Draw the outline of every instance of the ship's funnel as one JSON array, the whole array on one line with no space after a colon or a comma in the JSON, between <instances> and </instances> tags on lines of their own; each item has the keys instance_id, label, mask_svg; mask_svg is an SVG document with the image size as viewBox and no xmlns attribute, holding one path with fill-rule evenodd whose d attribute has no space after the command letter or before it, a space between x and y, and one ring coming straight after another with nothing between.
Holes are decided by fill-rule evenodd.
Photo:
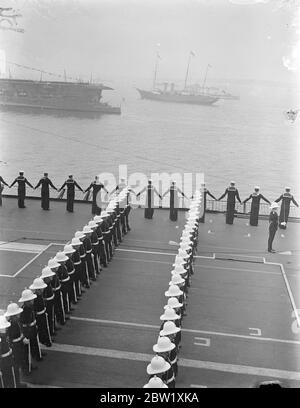
<instances>
[{"instance_id":1,"label":"ship's funnel","mask_svg":"<svg viewBox=\"0 0 300 408\"><path fill-rule=\"evenodd\" d=\"M164 93L167 92L168 84L169 83L165 82L163 84L163 91Z\"/></svg>"}]
</instances>

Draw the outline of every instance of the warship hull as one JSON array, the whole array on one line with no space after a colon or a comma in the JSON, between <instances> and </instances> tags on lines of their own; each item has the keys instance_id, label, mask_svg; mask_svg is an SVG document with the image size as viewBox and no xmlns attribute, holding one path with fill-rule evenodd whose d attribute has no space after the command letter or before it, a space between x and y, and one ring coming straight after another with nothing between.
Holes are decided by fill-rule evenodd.
<instances>
[{"instance_id":1,"label":"warship hull","mask_svg":"<svg viewBox=\"0 0 300 408\"><path fill-rule=\"evenodd\" d=\"M27 109L32 110L74 112L117 114L121 113L120 107L114 107L100 101L102 97L102 91L113 89L100 84L81 83L71 82L52 82L10 79L0 79L0 107L3 109L22 109L23 111Z\"/></svg>"},{"instance_id":2,"label":"warship hull","mask_svg":"<svg viewBox=\"0 0 300 408\"><path fill-rule=\"evenodd\" d=\"M137 89L142 99L146 99L164 102L178 103L198 105L211 105L218 101L218 97L206 95L198 95L179 93L159 93Z\"/></svg>"}]
</instances>

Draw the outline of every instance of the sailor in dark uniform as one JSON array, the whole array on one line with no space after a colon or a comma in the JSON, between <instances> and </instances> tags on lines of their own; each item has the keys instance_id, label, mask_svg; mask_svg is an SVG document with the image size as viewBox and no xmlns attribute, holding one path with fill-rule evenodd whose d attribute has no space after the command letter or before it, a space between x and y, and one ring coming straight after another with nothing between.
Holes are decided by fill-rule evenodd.
<instances>
[{"instance_id":1,"label":"sailor in dark uniform","mask_svg":"<svg viewBox=\"0 0 300 408\"><path fill-rule=\"evenodd\" d=\"M49 186L50 186L57 191L57 188L53 185L52 181L48 178L48 173L44 173L44 177L40 179L34 189L37 189L41 184L41 208L44 210L49 210Z\"/></svg>"},{"instance_id":2,"label":"sailor in dark uniform","mask_svg":"<svg viewBox=\"0 0 300 408\"><path fill-rule=\"evenodd\" d=\"M31 372L31 356L35 358L37 362L38 361L43 361L43 354L41 350L40 345L37 328L37 324L35 315L34 311L33 302L36 297L36 295L32 293L32 291L26 288L22 293L22 295L18 302L23 302L23 310L21 314L20 319L24 336L28 340L25 340L27 348L26 356L27 362L28 372Z\"/></svg>"},{"instance_id":3,"label":"sailor in dark uniform","mask_svg":"<svg viewBox=\"0 0 300 408\"><path fill-rule=\"evenodd\" d=\"M82 242L77 238L74 237L71 242L71 245L75 251L72 256L72 260L74 265L75 272L74 273L74 279L76 294L77 301L79 301L82 295L81 280L83 266L81 261L80 252L80 247L82 246Z\"/></svg>"},{"instance_id":4,"label":"sailor in dark uniform","mask_svg":"<svg viewBox=\"0 0 300 408\"><path fill-rule=\"evenodd\" d=\"M290 209L290 203L293 202L293 203L296 207L300 207L296 201L293 196L290 192L290 187L286 187L285 189L285 193L282 194L279 198L275 200L275 202L279 202L282 200L281 208L279 218L279 228L284 229L286 229L286 227L288 220Z\"/></svg>"},{"instance_id":5,"label":"sailor in dark uniform","mask_svg":"<svg viewBox=\"0 0 300 408\"><path fill-rule=\"evenodd\" d=\"M52 341L49 327L48 316L46 310L46 305L45 301L43 297L43 291L47 286L41 278L37 278L33 280L33 284L29 287L36 296L33 305L37 323L38 334L40 342L48 347L52 347Z\"/></svg>"},{"instance_id":6,"label":"sailor in dark uniform","mask_svg":"<svg viewBox=\"0 0 300 408\"><path fill-rule=\"evenodd\" d=\"M100 216L95 216L93 221L97 224L97 228L95 230L98 240L98 247L99 261L101 266L107 267L108 265L108 260L106 250L106 246L104 236L102 229L103 226L104 228L103 222L103 218ZM93 241L96 242L96 240Z\"/></svg>"},{"instance_id":7,"label":"sailor in dark uniform","mask_svg":"<svg viewBox=\"0 0 300 408\"><path fill-rule=\"evenodd\" d=\"M58 273L58 268L60 267L60 263L57 262L55 258L51 258L48 262L48 266L51 270L51 271L55 273L50 283L52 287L54 294L54 305L55 325L54 330L57 331L58 327L57 329L56 323L63 325L66 323L66 318L63 300L62 293L62 285L60 280L61 278Z\"/></svg>"},{"instance_id":8,"label":"sailor in dark uniform","mask_svg":"<svg viewBox=\"0 0 300 408\"><path fill-rule=\"evenodd\" d=\"M49 330L51 336L55 336L56 335L55 328L55 323L54 302L54 292L52 287L51 282L55 274L48 266L47 266L43 268L41 278L47 286L44 288L43 293L43 298L45 302L46 306L46 310L48 319Z\"/></svg>"},{"instance_id":9,"label":"sailor in dark uniform","mask_svg":"<svg viewBox=\"0 0 300 408\"><path fill-rule=\"evenodd\" d=\"M175 388L175 377L173 369L170 363L163 358L163 357L156 355L156 356L152 358L151 362L147 367L147 372L150 377L149 378L149 379L153 377L154 375L162 379L162 380L168 387L169 388Z\"/></svg>"},{"instance_id":10,"label":"sailor in dark uniform","mask_svg":"<svg viewBox=\"0 0 300 408\"><path fill-rule=\"evenodd\" d=\"M9 186L0 175L0 206L2 206L2 192L4 188L3 184L4 186L5 184L8 188Z\"/></svg>"},{"instance_id":11,"label":"sailor in dark uniform","mask_svg":"<svg viewBox=\"0 0 300 408\"><path fill-rule=\"evenodd\" d=\"M148 219L152 219L153 218L154 210L154 194L157 194L161 200L163 196L161 196L153 185L151 180L148 180L148 185L141 190L135 197L139 197L142 193L147 192L146 199L144 214L144 217Z\"/></svg>"},{"instance_id":12,"label":"sailor in dark uniform","mask_svg":"<svg viewBox=\"0 0 300 408\"><path fill-rule=\"evenodd\" d=\"M211 197L215 200L217 200L217 198L212 194L210 192L205 186L205 183L203 183L202 182L201 187L203 191L203 215L199 220L199 222L204 223L205 221L205 216L207 200L207 195Z\"/></svg>"},{"instance_id":13,"label":"sailor in dark uniform","mask_svg":"<svg viewBox=\"0 0 300 408\"><path fill-rule=\"evenodd\" d=\"M69 175L69 177L61 187L58 191L61 191L65 186L67 189L67 204L66 208L68 212L73 212L74 205L75 191L75 187L76 187L81 191L83 192L82 188L79 186L77 182L73 179L73 175Z\"/></svg>"},{"instance_id":14,"label":"sailor in dark uniform","mask_svg":"<svg viewBox=\"0 0 300 408\"><path fill-rule=\"evenodd\" d=\"M243 201L244 205L248 200L252 199L251 205L250 218L250 225L252 226L256 226L258 225L258 221L260 205L260 200L262 199L266 202L270 204L272 203L267 199L260 193L259 192L259 188L257 185L254 189L254 191L248 198Z\"/></svg>"},{"instance_id":15,"label":"sailor in dark uniform","mask_svg":"<svg viewBox=\"0 0 300 408\"><path fill-rule=\"evenodd\" d=\"M6 319L5 316L0 316L0 388L17 388L15 373L14 367L13 354L8 335L7 330L11 325Z\"/></svg>"},{"instance_id":16,"label":"sailor in dark uniform","mask_svg":"<svg viewBox=\"0 0 300 408\"><path fill-rule=\"evenodd\" d=\"M68 274L68 271L65 264L68 259L68 257L62 251L58 251L54 259L60 265L58 268L57 272L56 272L61 284L61 291L63 302L64 311L66 320L69 320L69 317L66 316L70 311L69 290L70 292L69 286L70 288L70 278Z\"/></svg>"},{"instance_id":17,"label":"sailor in dark uniform","mask_svg":"<svg viewBox=\"0 0 300 408\"><path fill-rule=\"evenodd\" d=\"M169 203L170 208L169 219L172 221L177 221L178 217L178 211L179 205L178 201L179 201L178 197L178 193L180 193L182 197L186 197L182 191L176 186L176 182L174 180L171 184L170 188L162 195L162 199L165 196L169 193L170 193L170 205Z\"/></svg>"},{"instance_id":18,"label":"sailor in dark uniform","mask_svg":"<svg viewBox=\"0 0 300 408\"><path fill-rule=\"evenodd\" d=\"M106 191L107 194L108 192L108 191L103 184L99 181L99 177L95 175L95 179L86 190L83 191L86 192L87 192L91 190L92 188L92 214L95 215L100 215L101 213L101 207L99 207L97 203L99 203L102 201L100 200L98 194L100 193L101 195L101 191L102 189Z\"/></svg>"},{"instance_id":19,"label":"sailor in dark uniform","mask_svg":"<svg viewBox=\"0 0 300 408\"><path fill-rule=\"evenodd\" d=\"M95 269L97 275L99 275L102 269L101 266L100 256L100 252L99 239L96 230L98 229L98 225L95 221L91 220L93 221L89 221L88 225L93 231L90 237L91 242L92 246L92 251Z\"/></svg>"},{"instance_id":20,"label":"sailor in dark uniform","mask_svg":"<svg viewBox=\"0 0 300 408\"><path fill-rule=\"evenodd\" d=\"M86 252L86 259L88 271L88 273L90 280L95 281L96 281L97 267L96 269L93 248L91 240L91 236L93 232L92 227L91 229L88 225L84 226L82 231L81 231L85 236L83 240L83 244Z\"/></svg>"},{"instance_id":21,"label":"sailor in dark uniform","mask_svg":"<svg viewBox=\"0 0 300 408\"><path fill-rule=\"evenodd\" d=\"M231 181L230 186L226 189L224 193L218 200L219 201L227 195L227 199L226 220L226 224L233 224L235 210L235 206L236 198L241 204L241 202L237 188L235 186L235 182Z\"/></svg>"},{"instance_id":22,"label":"sailor in dark uniform","mask_svg":"<svg viewBox=\"0 0 300 408\"><path fill-rule=\"evenodd\" d=\"M69 289L69 301L73 304L77 304L77 297L75 279L75 266L72 258L76 251L73 247L72 245L65 245L63 251L63 252L68 258L65 263L68 273L70 279L68 287Z\"/></svg>"},{"instance_id":23,"label":"sailor in dark uniform","mask_svg":"<svg viewBox=\"0 0 300 408\"><path fill-rule=\"evenodd\" d=\"M271 204L270 209L271 211L269 217L269 228L268 247L268 252L274 253L275 251L272 247L273 242L276 232L278 228L278 217L277 210L279 206L276 202L275 202Z\"/></svg>"},{"instance_id":24,"label":"sailor in dark uniform","mask_svg":"<svg viewBox=\"0 0 300 408\"><path fill-rule=\"evenodd\" d=\"M24 343L24 334L23 336L20 320L20 315L23 310L15 303L10 303L7 308L7 310L4 315L11 325L8 327L7 331L13 354L13 360L14 370L17 389L21 387L23 388L27 385L20 383L20 376L21 370L25 375L28 373L28 369L26 366L26 347Z\"/></svg>"},{"instance_id":25,"label":"sailor in dark uniform","mask_svg":"<svg viewBox=\"0 0 300 408\"><path fill-rule=\"evenodd\" d=\"M24 177L24 171L20 171L19 174L19 175L13 182L10 186L10 189L14 184L18 183L18 207L21 208L25 208L25 204L24 204L26 193L26 184L32 188L34 188L30 182Z\"/></svg>"},{"instance_id":26,"label":"sailor in dark uniform","mask_svg":"<svg viewBox=\"0 0 300 408\"><path fill-rule=\"evenodd\" d=\"M158 355L164 358L171 366L173 370L175 378L177 376L178 370L177 357L176 346L175 344L171 342L170 338L166 336L163 336L158 338L157 342L153 347L153 351Z\"/></svg>"}]
</instances>

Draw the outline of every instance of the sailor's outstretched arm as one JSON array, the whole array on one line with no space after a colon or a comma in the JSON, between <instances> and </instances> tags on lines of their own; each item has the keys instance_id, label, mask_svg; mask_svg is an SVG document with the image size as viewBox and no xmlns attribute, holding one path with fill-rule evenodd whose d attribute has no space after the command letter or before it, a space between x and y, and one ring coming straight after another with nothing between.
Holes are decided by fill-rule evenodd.
<instances>
[{"instance_id":1,"label":"sailor's outstretched arm","mask_svg":"<svg viewBox=\"0 0 300 408\"><path fill-rule=\"evenodd\" d=\"M207 190L206 189L206 193L215 200L217 200L217 198Z\"/></svg>"},{"instance_id":2,"label":"sailor's outstretched arm","mask_svg":"<svg viewBox=\"0 0 300 408\"><path fill-rule=\"evenodd\" d=\"M89 191L92 187L92 182L89 187L85 190L83 191L85 192Z\"/></svg>"},{"instance_id":3,"label":"sailor's outstretched arm","mask_svg":"<svg viewBox=\"0 0 300 408\"><path fill-rule=\"evenodd\" d=\"M11 184L9 187L11 188L16 182L17 184L17 177Z\"/></svg>"},{"instance_id":4,"label":"sailor's outstretched arm","mask_svg":"<svg viewBox=\"0 0 300 408\"><path fill-rule=\"evenodd\" d=\"M25 183L33 189L34 189L34 188L30 182L25 178Z\"/></svg>"},{"instance_id":5,"label":"sailor's outstretched arm","mask_svg":"<svg viewBox=\"0 0 300 408\"><path fill-rule=\"evenodd\" d=\"M4 180L1 176L0 178L0 182L1 182L5 185L9 187L9 186Z\"/></svg>"},{"instance_id":6,"label":"sailor's outstretched arm","mask_svg":"<svg viewBox=\"0 0 300 408\"><path fill-rule=\"evenodd\" d=\"M145 192L147 187L144 187L137 195L136 193L136 197L139 197L143 192L144 194L144 190Z\"/></svg>"},{"instance_id":7,"label":"sailor's outstretched arm","mask_svg":"<svg viewBox=\"0 0 300 408\"><path fill-rule=\"evenodd\" d=\"M36 186L33 188L36 189L41 185L42 181L42 179L40 179Z\"/></svg>"},{"instance_id":8,"label":"sailor's outstretched arm","mask_svg":"<svg viewBox=\"0 0 300 408\"><path fill-rule=\"evenodd\" d=\"M292 197L292 201L296 207L300 207L299 206L295 199L293 198L295 197Z\"/></svg>"},{"instance_id":9,"label":"sailor's outstretched arm","mask_svg":"<svg viewBox=\"0 0 300 408\"><path fill-rule=\"evenodd\" d=\"M236 190L236 196L240 204L241 204L241 201L238 190Z\"/></svg>"},{"instance_id":10,"label":"sailor's outstretched arm","mask_svg":"<svg viewBox=\"0 0 300 408\"><path fill-rule=\"evenodd\" d=\"M228 191L228 189L226 189L224 193L223 192L223 196L222 194L218 199L218 201L219 201L227 195Z\"/></svg>"},{"instance_id":11,"label":"sailor's outstretched arm","mask_svg":"<svg viewBox=\"0 0 300 408\"><path fill-rule=\"evenodd\" d=\"M156 189L154 186L153 190L155 194L156 193L159 197L161 200L162 198L162 197Z\"/></svg>"},{"instance_id":12,"label":"sailor's outstretched arm","mask_svg":"<svg viewBox=\"0 0 300 408\"><path fill-rule=\"evenodd\" d=\"M166 191L162 196L162 198L166 196L170 191L170 188L167 190Z\"/></svg>"},{"instance_id":13,"label":"sailor's outstretched arm","mask_svg":"<svg viewBox=\"0 0 300 408\"><path fill-rule=\"evenodd\" d=\"M66 182L64 182L64 184L60 187L58 191L60 191L66 186Z\"/></svg>"},{"instance_id":14,"label":"sailor's outstretched arm","mask_svg":"<svg viewBox=\"0 0 300 408\"><path fill-rule=\"evenodd\" d=\"M250 194L250 196L246 199L243 201L243 205L244 204L252 198L252 194Z\"/></svg>"},{"instance_id":15,"label":"sailor's outstretched arm","mask_svg":"<svg viewBox=\"0 0 300 408\"><path fill-rule=\"evenodd\" d=\"M275 202L279 202L283 199L283 195L281 195L277 200L276 198Z\"/></svg>"},{"instance_id":16,"label":"sailor's outstretched arm","mask_svg":"<svg viewBox=\"0 0 300 408\"><path fill-rule=\"evenodd\" d=\"M83 189L80 187L76 181L74 181L75 186L80 190L83 192Z\"/></svg>"},{"instance_id":17,"label":"sailor's outstretched arm","mask_svg":"<svg viewBox=\"0 0 300 408\"><path fill-rule=\"evenodd\" d=\"M51 180L49 178L49 182L50 186L56 190L58 189L53 185L53 184Z\"/></svg>"},{"instance_id":18,"label":"sailor's outstretched arm","mask_svg":"<svg viewBox=\"0 0 300 408\"><path fill-rule=\"evenodd\" d=\"M266 202L270 204L272 203L261 194L261 199L262 199Z\"/></svg>"}]
</instances>

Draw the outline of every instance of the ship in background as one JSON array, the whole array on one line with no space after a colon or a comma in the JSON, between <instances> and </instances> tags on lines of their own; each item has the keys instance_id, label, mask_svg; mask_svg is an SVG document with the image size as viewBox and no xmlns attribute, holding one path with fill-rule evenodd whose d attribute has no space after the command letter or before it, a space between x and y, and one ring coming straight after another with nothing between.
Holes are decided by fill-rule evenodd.
<instances>
[{"instance_id":1,"label":"ship in background","mask_svg":"<svg viewBox=\"0 0 300 408\"><path fill-rule=\"evenodd\" d=\"M120 107L113 107L106 103L101 102L102 95L102 91L114 89L104 85L84 82L48 81L39 81L20 79L0 78L0 107L5 108L9 108L36 109L45 111L50 110L72 112L119 114L121 113Z\"/></svg>"},{"instance_id":2,"label":"ship in background","mask_svg":"<svg viewBox=\"0 0 300 408\"><path fill-rule=\"evenodd\" d=\"M102 101L102 91L113 90L113 88L106 86L101 83L94 83L91 76L90 81L84 81L66 76L66 71L61 75L22 65L10 62L7 63L27 70L36 71L40 73L40 80L28 79L21 79L13 78L9 68L9 77L0 77L0 108L27 111L61 112L74 114L85 113L100 114L104 113L111 114L121 114L121 107L114 107ZM63 78L59 80L46 81L42 79L43 74Z\"/></svg>"},{"instance_id":3,"label":"ship in background","mask_svg":"<svg viewBox=\"0 0 300 408\"><path fill-rule=\"evenodd\" d=\"M166 82L162 83L157 83L156 81L160 57L158 53L157 54L154 73L153 90L149 91L137 88L138 91L142 99L147 99L168 102L202 105L212 105L220 99L227 99L238 100L239 97L231 94L219 88L213 87L205 87L208 71L211 66L209 63L207 66L204 80L202 85L197 84L193 85L188 85L188 76L190 67L191 59L195 55L191 50L189 57L183 90L175 90L175 84Z\"/></svg>"},{"instance_id":4,"label":"ship in background","mask_svg":"<svg viewBox=\"0 0 300 408\"><path fill-rule=\"evenodd\" d=\"M211 105L218 101L219 97L215 95L211 95L206 93L200 92L195 92L187 86L188 76L190 67L191 59L195 54L191 51L189 56L184 86L183 90L175 90L175 84L173 83L169 84L166 82L163 83L163 89L158 87L162 84L157 84L156 80L157 76L158 68L160 57L159 53L157 53L154 74L153 86L153 90L149 91L137 88L138 92L139 92L142 99L147 99L166 102L181 103L187 104L204 105Z\"/></svg>"}]
</instances>

